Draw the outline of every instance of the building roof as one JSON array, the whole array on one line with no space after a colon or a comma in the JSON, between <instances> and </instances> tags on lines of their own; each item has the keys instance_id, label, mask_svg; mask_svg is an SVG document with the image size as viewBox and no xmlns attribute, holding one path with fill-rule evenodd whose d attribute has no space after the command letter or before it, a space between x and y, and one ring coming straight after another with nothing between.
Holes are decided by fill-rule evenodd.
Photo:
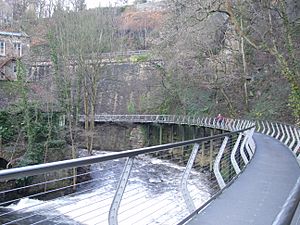
<instances>
[{"instance_id":1,"label":"building roof","mask_svg":"<svg viewBox=\"0 0 300 225\"><path fill-rule=\"evenodd\" d=\"M0 31L0 35L10 36L25 37L30 37L24 32L14 32Z\"/></svg>"},{"instance_id":2,"label":"building roof","mask_svg":"<svg viewBox=\"0 0 300 225\"><path fill-rule=\"evenodd\" d=\"M11 58L6 58L1 60L0 58L0 74L3 76L5 76L7 80L12 80L11 77L7 76L7 75L3 69L4 66L11 62L16 60L16 58L14 57L9 57Z\"/></svg>"},{"instance_id":3,"label":"building roof","mask_svg":"<svg viewBox=\"0 0 300 225\"><path fill-rule=\"evenodd\" d=\"M0 58L0 69L4 66L9 62L14 60L14 58L10 57L11 58L6 58L1 60Z\"/></svg>"},{"instance_id":4,"label":"building roof","mask_svg":"<svg viewBox=\"0 0 300 225\"><path fill-rule=\"evenodd\" d=\"M3 59L1 60L0 58L0 69L4 67L2 66L4 66L8 63L12 61L16 61L17 59L14 57L10 57L8 58Z\"/></svg>"}]
</instances>

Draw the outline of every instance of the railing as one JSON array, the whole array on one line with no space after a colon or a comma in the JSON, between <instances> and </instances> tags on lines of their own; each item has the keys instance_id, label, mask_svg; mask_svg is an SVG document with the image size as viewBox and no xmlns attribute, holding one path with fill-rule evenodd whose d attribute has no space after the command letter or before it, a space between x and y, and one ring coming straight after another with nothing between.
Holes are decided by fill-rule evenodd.
<instances>
[{"instance_id":1,"label":"railing","mask_svg":"<svg viewBox=\"0 0 300 225\"><path fill-rule=\"evenodd\" d=\"M300 166L300 129L297 127L291 125L274 122L264 121L256 121L256 131L273 137L281 142L289 148L297 160ZM285 204L283 205L281 210L275 219L272 225L280 225L291 224L298 205L300 201L300 176L294 187L291 191L289 196L286 200Z\"/></svg>"},{"instance_id":2,"label":"railing","mask_svg":"<svg viewBox=\"0 0 300 225\"><path fill-rule=\"evenodd\" d=\"M283 205L281 210L273 222L272 225L283 225L292 224L293 219L298 206L300 201L300 177L299 177L294 187L291 191L284 205Z\"/></svg>"},{"instance_id":3,"label":"railing","mask_svg":"<svg viewBox=\"0 0 300 225\"><path fill-rule=\"evenodd\" d=\"M300 129L297 127L291 125L274 122L262 121L256 121L256 131L270 136L273 137L281 142L289 148L297 159L299 164L300 164Z\"/></svg>"},{"instance_id":4,"label":"railing","mask_svg":"<svg viewBox=\"0 0 300 225\"><path fill-rule=\"evenodd\" d=\"M176 124L187 125L202 126L210 128L214 128L224 130L231 131L240 130L255 124L254 122L246 120L242 120L226 119L220 121L219 122L217 118L201 117L180 116L174 115L107 115L96 115L94 119L97 122L121 122L144 123L155 123ZM84 121L85 117L84 115L79 116L80 121Z\"/></svg>"},{"instance_id":5,"label":"railing","mask_svg":"<svg viewBox=\"0 0 300 225\"><path fill-rule=\"evenodd\" d=\"M115 59L117 59L121 57L128 58L132 56L137 56L146 55L152 53L148 50L138 50L134 51L114 52L98 53L86 55L84 57L86 60L86 62L89 62L89 60L93 59L94 62L97 62L96 58L97 59L101 59L101 61L106 62L115 61L111 59L117 58ZM33 67L40 66L51 66L52 64L52 62L50 58L48 57L41 57L41 56L37 58L31 61L34 61L34 63L30 65ZM69 59L71 61L77 60L79 58L75 56L70 56ZM157 61L158 59L154 60Z\"/></svg>"},{"instance_id":6,"label":"railing","mask_svg":"<svg viewBox=\"0 0 300 225\"><path fill-rule=\"evenodd\" d=\"M182 223L206 205L236 178L239 173L244 169L251 159L255 151L255 146L252 136L254 129L253 122L237 120L218 121L210 118L199 118L168 116L149 116L96 116L96 122L111 121L145 123L151 122L185 124L210 127L232 131L210 137L200 138L186 141L155 146L115 153L104 154L69 160L0 171L0 181L5 182L7 189L0 192L2 199L0 211L0 223L5 224L99 224L175 224Z\"/></svg>"}]
</instances>

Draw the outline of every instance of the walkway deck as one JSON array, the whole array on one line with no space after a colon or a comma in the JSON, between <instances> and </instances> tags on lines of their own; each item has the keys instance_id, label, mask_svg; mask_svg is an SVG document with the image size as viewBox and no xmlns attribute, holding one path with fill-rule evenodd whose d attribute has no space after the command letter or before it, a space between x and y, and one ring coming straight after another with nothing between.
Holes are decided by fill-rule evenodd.
<instances>
[{"instance_id":1,"label":"walkway deck","mask_svg":"<svg viewBox=\"0 0 300 225\"><path fill-rule=\"evenodd\" d=\"M254 137L257 147L256 153L252 161L238 179L215 200L211 203L190 221L188 225L245 225L271 225L281 208L297 180L300 175L300 168L296 160L293 156L289 149L280 142L275 139L262 134L255 134Z\"/></svg>"}]
</instances>

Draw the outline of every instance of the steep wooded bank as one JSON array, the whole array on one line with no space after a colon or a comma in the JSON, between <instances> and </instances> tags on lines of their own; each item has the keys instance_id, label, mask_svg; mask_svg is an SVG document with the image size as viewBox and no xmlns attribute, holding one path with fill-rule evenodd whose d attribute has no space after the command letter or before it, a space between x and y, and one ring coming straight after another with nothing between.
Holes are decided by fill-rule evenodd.
<instances>
[{"instance_id":1,"label":"steep wooded bank","mask_svg":"<svg viewBox=\"0 0 300 225\"><path fill-rule=\"evenodd\" d=\"M129 7L109 8L99 8L85 11L84 3L72 10L66 8L62 5L52 6L51 17L43 18L36 7L36 17L30 14L30 10L25 11L14 25L22 27L32 36L32 55L37 56L43 54L48 57L55 48L60 50L56 54L60 63L72 55L81 64L87 57L91 58L101 57L103 52L148 49L153 50L151 54L163 59L164 64L157 65L157 69L163 79L161 90L166 100L153 111L164 113L197 114L213 115L220 113L231 116L278 120L294 123L299 117L299 9L299 3L295 1L267 1L262 3L254 1L245 3L238 1L181 1L171 0L158 4L141 4ZM82 73L91 73L81 69Z\"/></svg>"},{"instance_id":2,"label":"steep wooded bank","mask_svg":"<svg viewBox=\"0 0 300 225\"><path fill-rule=\"evenodd\" d=\"M51 16L45 18L26 13L4 29L15 26L24 29L32 38L31 54L32 60L45 57L51 60L51 69L39 79L29 80L23 63L31 64L34 62L20 62L18 69L18 82L1 82L2 125L0 132L2 143L9 146L12 142L23 145L24 155L24 164L40 163L45 161L52 146L64 148L67 139L70 151L63 158L76 158L78 151L77 139L83 137L86 149L91 153L94 146L96 133L94 121L94 114L145 113L215 116L218 112L227 117L276 120L293 123L299 120L299 79L299 6L297 1L266 1L262 3L254 1L194 1L170 0L157 7L150 8L138 6L111 8L98 8L90 10L80 7L72 10L57 6ZM113 61L107 60L107 53L142 49L151 50L147 53L133 56L125 63L122 55L114 55ZM79 131L80 123L77 117L82 114L87 115L84 124L84 136ZM7 121L12 117L16 118L13 124ZM25 156L30 156L28 161Z\"/></svg>"},{"instance_id":3,"label":"steep wooded bank","mask_svg":"<svg viewBox=\"0 0 300 225\"><path fill-rule=\"evenodd\" d=\"M267 119L284 121L293 123L299 120L300 113L299 108L300 104L299 79L299 36L299 1L266 1L262 2L252 1L248 2L238 1L174 1L170 2L168 19L162 31L162 40L157 51L163 58L165 66L160 68L165 80L165 111L176 111L181 114L207 113L213 115L219 112L231 117L246 117L260 119Z\"/></svg>"}]
</instances>

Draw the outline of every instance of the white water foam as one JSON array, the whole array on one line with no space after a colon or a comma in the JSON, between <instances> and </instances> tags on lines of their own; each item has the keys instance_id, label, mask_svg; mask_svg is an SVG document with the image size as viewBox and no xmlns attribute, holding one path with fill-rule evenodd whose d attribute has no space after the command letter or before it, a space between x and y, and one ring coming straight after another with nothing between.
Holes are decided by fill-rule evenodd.
<instances>
[{"instance_id":1,"label":"white water foam","mask_svg":"<svg viewBox=\"0 0 300 225\"><path fill-rule=\"evenodd\" d=\"M135 160L135 164L120 206L118 220L120 225L137 224L175 224L189 214L179 189L179 184L184 168L167 161L156 159L149 157L139 157ZM62 198L49 201L43 201L25 198L18 202L20 203L7 206L11 209L34 213L45 216L51 220L58 219L57 224L62 223L66 225L67 221L61 221L60 215L70 218L69 224L108 224L108 213L115 191L119 174L114 181L89 192L72 197L68 196ZM197 171L193 171L188 182L188 188L197 208L210 198L209 189L205 184L205 179L203 175ZM102 171L97 171L99 168L106 169L112 168L110 164L97 164L91 168L96 172L92 174L94 179L103 176ZM123 167L123 161L113 161L121 164L119 165Z\"/></svg>"}]
</instances>

